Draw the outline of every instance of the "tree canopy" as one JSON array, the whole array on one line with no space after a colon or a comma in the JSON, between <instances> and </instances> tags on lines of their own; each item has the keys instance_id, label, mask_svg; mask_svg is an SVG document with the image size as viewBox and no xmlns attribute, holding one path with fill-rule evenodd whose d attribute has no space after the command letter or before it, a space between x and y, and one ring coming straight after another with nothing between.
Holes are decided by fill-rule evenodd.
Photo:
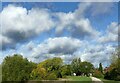
<instances>
[{"instance_id":1,"label":"tree canopy","mask_svg":"<svg viewBox=\"0 0 120 83\"><path fill-rule=\"evenodd\" d=\"M28 58L23 58L22 55L15 54L12 56L8 56L3 60L2 67L2 80L5 81L19 81L23 80L21 81L28 80L29 80L30 74L34 67L35 69L36 65L36 64L31 62L26 59Z\"/></svg>"},{"instance_id":2,"label":"tree canopy","mask_svg":"<svg viewBox=\"0 0 120 83\"><path fill-rule=\"evenodd\" d=\"M37 68L32 71L31 76L32 79L36 78L37 79L42 80L45 79L43 80L49 79L53 79L54 81L57 77L59 77L57 78L62 77L60 70L60 69L62 66L63 62L61 58L59 58L55 57L55 58L45 60L45 61L39 63L37 67Z\"/></svg>"},{"instance_id":3,"label":"tree canopy","mask_svg":"<svg viewBox=\"0 0 120 83\"><path fill-rule=\"evenodd\" d=\"M99 64L99 69L98 69L102 74L103 72L103 70L102 63Z\"/></svg>"},{"instance_id":4,"label":"tree canopy","mask_svg":"<svg viewBox=\"0 0 120 83\"><path fill-rule=\"evenodd\" d=\"M80 65L81 61L81 59L79 58L74 58L71 63L72 72L75 73L77 74L75 75L81 75Z\"/></svg>"}]
</instances>

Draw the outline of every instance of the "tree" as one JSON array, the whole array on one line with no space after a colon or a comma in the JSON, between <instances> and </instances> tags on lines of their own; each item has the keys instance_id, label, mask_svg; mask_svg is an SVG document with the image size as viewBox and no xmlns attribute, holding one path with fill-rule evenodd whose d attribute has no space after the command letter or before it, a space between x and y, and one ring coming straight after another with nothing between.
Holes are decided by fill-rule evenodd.
<instances>
[{"instance_id":1,"label":"tree","mask_svg":"<svg viewBox=\"0 0 120 83\"><path fill-rule=\"evenodd\" d=\"M39 63L36 69L32 71L33 73L31 73L32 78L35 78L37 76L38 78L37 79L41 80L41 79L44 79L44 80L47 79L47 80L53 80L54 79L55 80L55 79L60 77L61 79L62 76L60 70L61 69L63 62L61 58L57 58L57 57L55 57L51 59L48 59L40 63ZM39 71L41 68L44 68L44 70L43 71ZM41 73L44 71L44 72L47 72L44 74ZM50 75L53 76L53 78L50 77ZM35 74L34 74L35 73ZM55 77L55 78L54 77ZM49 79L50 78L50 79Z\"/></svg>"},{"instance_id":2,"label":"tree","mask_svg":"<svg viewBox=\"0 0 120 83\"><path fill-rule=\"evenodd\" d=\"M29 80L30 76L30 74L34 67L35 69L36 65L36 64L32 62L29 62L27 59L22 57L22 55L15 54L12 56L8 56L3 60L2 65L2 80L5 81L22 81Z\"/></svg>"},{"instance_id":3,"label":"tree","mask_svg":"<svg viewBox=\"0 0 120 83\"><path fill-rule=\"evenodd\" d=\"M102 72L97 69L95 69L93 75L95 77L100 78L104 78L104 75L101 73Z\"/></svg>"},{"instance_id":4,"label":"tree","mask_svg":"<svg viewBox=\"0 0 120 83\"><path fill-rule=\"evenodd\" d=\"M0 81L2 81L2 65L0 63Z\"/></svg>"},{"instance_id":5,"label":"tree","mask_svg":"<svg viewBox=\"0 0 120 83\"><path fill-rule=\"evenodd\" d=\"M102 63L100 63L99 66L98 70L103 74L103 70Z\"/></svg>"},{"instance_id":6,"label":"tree","mask_svg":"<svg viewBox=\"0 0 120 83\"><path fill-rule=\"evenodd\" d=\"M74 74L75 72L77 76L80 75L81 75L80 67L81 59L79 57L78 59L76 58L72 60L71 65L72 71Z\"/></svg>"},{"instance_id":7,"label":"tree","mask_svg":"<svg viewBox=\"0 0 120 83\"><path fill-rule=\"evenodd\" d=\"M44 60L46 61L41 62L38 66L42 66L43 67L49 72L53 71L58 70L62 67L63 62L61 58L53 57L55 58Z\"/></svg>"},{"instance_id":8,"label":"tree","mask_svg":"<svg viewBox=\"0 0 120 83\"><path fill-rule=\"evenodd\" d=\"M109 69L105 74L105 78L104 76L105 79L118 80L120 81L120 47L118 47L112 57L112 61L110 66L108 67Z\"/></svg>"},{"instance_id":9,"label":"tree","mask_svg":"<svg viewBox=\"0 0 120 83\"><path fill-rule=\"evenodd\" d=\"M72 73L71 66L69 65L63 65L61 68L61 72L62 76L70 76Z\"/></svg>"},{"instance_id":10,"label":"tree","mask_svg":"<svg viewBox=\"0 0 120 83\"><path fill-rule=\"evenodd\" d=\"M30 79L33 80L45 80L47 75L47 73L46 69L39 66L35 69L34 68L30 75Z\"/></svg>"},{"instance_id":11,"label":"tree","mask_svg":"<svg viewBox=\"0 0 120 83\"><path fill-rule=\"evenodd\" d=\"M81 62L80 65L80 69L82 73L83 74L87 76L89 76L89 73L92 73L94 68L94 66L89 62L83 61L85 62Z\"/></svg>"}]
</instances>

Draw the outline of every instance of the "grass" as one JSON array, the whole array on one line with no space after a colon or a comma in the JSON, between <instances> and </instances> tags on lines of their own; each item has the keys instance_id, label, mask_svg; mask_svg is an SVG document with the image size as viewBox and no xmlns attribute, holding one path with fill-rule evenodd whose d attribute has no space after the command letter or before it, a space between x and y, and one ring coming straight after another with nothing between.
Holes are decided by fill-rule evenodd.
<instances>
[{"instance_id":1,"label":"grass","mask_svg":"<svg viewBox=\"0 0 120 83\"><path fill-rule=\"evenodd\" d=\"M81 83L92 83L92 81L90 77L82 76L67 76L67 79L71 80L69 81L80 82L81 80Z\"/></svg>"}]
</instances>

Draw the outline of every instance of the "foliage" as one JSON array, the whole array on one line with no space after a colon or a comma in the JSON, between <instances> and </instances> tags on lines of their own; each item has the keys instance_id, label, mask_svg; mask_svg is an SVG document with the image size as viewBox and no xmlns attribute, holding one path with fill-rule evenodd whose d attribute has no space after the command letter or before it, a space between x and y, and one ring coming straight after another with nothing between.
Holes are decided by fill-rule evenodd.
<instances>
[{"instance_id":1,"label":"foliage","mask_svg":"<svg viewBox=\"0 0 120 83\"><path fill-rule=\"evenodd\" d=\"M53 72L54 73L50 73L46 78L46 80L57 80L57 77L55 73Z\"/></svg>"},{"instance_id":2,"label":"foliage","mask_svg":"<svg viewBox=\"0 0 120 83\"><path fill-rule=\"evenodd\" d=\"M105 79L109 79L109 80L119 80L120 81L120 56L119 56L120 55L120 49L118 49L116 50L116 56L115 56L115 54L113 56L115 56L115 57L113 57L113 59L108 71L105 73ZM116 57L117 56L117 57Z\"/></svg>"},{"instance_id":3,"label":"foliage","mask_svg":"<svg viewBox=\"0 0 120 83\"><path fill-rule=\"evenodd\" d=\"M83 61L85 62L81 62L80 65L80 69L82 73L83 74L87 76L89 76L89 73L92 73L94 68L94 66L89 62Z\"/></svg>"},{"instance_id":4,"label":"foliage","mask_svg":"<svg viewBox=\"0 0 120 83\"><path fill-rule=\"evenodd\" d=\"M35 70L34 68L30 75L31 79L34 80L42 80L46 78L47 73L46 69L41 67L37 67Z\"/></svg>"},{"instance_id":5,"label":"foliage","mask_svg":"<svg viewBox=\"0 0 120 83\"><path fill-rule=\"evenodd\" d=\"M63 66L63 61L62 59L57 57L51 58L39 63L40 64L36 64L27 60L27 59L22 57L21 55L16 54L12 56L7 56L4 60L2 64L3 65L2 69L3 67L3 76L2 74L3 81L18 81L35 80L57 80L57 78L63 78L61 77L71 76L73 72L77 74L78 75L84 74L88 76L89 76L89 73L91 73L94 67L93 66L90 62L81 62L80 58L73 59L72 63L69 65L64 64Z\"/></svg>"},{"instance_id":6,"label":"foliage","mask_svg":"<svg viewBox=\"0 0 120 83\"><path fill-rule=\"evenodd\" d=\"M94 70L93 76L99 78L104 78L104 75L100 72L102 71L100 71L96 69L97 70Z\"/></svg>"},{"instance_id":7,"label":"foliage","mask_svg":"<svg viewBox=\"0 0 120 83\"><path fill-rule=\"evenodd\" d=\"M79 75L83 75L81 74L89 76L89 73L93 73L92 72L94 68L94 67L90 62L86 62L85 60L85 62L81 62L80 58L77 59L76 57L75 60L74 58L71 64L72 72L75 73L76 73L77 77Z\"/></svg>"},{"instance_id":8,"label":"foliage","mask_svg":"<svg viewBox=\"0 0 120 83\"><path fill-rule=\"evenodd\" d=\"M2 80L5 81L20 81L29 80L30 76L30 74L34 67L35 69L36 65L36 64L33 63L28 61L27 59L22 57L21 55L15 54L12 56L7 56L4 60L2 64Z\"/></svg>"},{"instance_id":9,"label":"foliage","mask_svg":"<svg viewBox=\"0 0 120 83\"><path fill-rule=\"evenodd\" d=\"M63 62L61 58L58 58L56 57L52 59L48 59L44 61L37 65L40 66L44 67L47 71L47 72L56 71L54 70L59 70L61 67Z\"/></svg>"},{"instance_id":10,"label":"foliage","mask_svg":"<svg viewBox=\"0 0 120 83\"><path fill-rule=\"evenodd\" d=\"M65 65L61 67L61 72L62 76L70 76L72 74L72 70L70 65Z\"/></svg>"},{"instance_id":11,"label":"foliage","mask_svg":"<svg viewBox=\"0 0 120 83\"><path fill-rule=\"evenodd\" d=\"M32 71L31 75L31 79L40 80L56 80L56 78L62 78L61 72L59 71L62 65L62 63L63 63L61 58L55 58L57 57L50 59L48 59L38 64L37 68Z\"/></svg>"},{"instance_id":12,"label":"foliage","mask_svg":"<svg viewBox=\"0 0 120 83\"><path fill-rule=\"evenodd\" d=\"M0 83L2 80L2 65L0 63Z\"/></svg>"},{"instance_id":13,"label":"foliage","mask_svg":"<svg viewBox=\"0 0 120 83\"><path fill-rule=\"evenodd\" d=\"M98 69L103 75L103 70L102 63L99 64L99 69Z\"/></svg>"},{"instance_id":14,"label":"foliage","mask_svg":"<svg viewBox=\"0 0 120 83\"><path fill-rule=\"evenodd\" d=\"M73 58L71 65L72 71L74 74L75 72L77 76L80 75L81 75L80 65L81 61L81 59L79 58L77 59L76 57L74 60Z\"/></svg>"},{"instance_id":15,"label":"foliage","mask_svg":"<svg viewBox=\"0 0 120 83\"><path fill-rule=\"evenodd\" d=\"M105 79L114 80L119 80L120 82L120 68L119 63L120 65L120 59L118 58L116 62L116 64L115 62L113 66L112 63L110 67L112 66L112 68L108 71L105 73Z\"/></svg>"}]
</instances>

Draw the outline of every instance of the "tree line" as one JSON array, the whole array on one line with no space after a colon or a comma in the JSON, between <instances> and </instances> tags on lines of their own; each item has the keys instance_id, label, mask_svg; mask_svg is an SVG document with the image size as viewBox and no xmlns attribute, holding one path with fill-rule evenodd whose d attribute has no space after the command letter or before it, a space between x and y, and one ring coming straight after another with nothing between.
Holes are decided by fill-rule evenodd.
<instances>
[{"instance_id":1,"label":"tree line","mask_svg":"<svg viewBox=\"0 0 120 83\"><path fill-rule=\"evenodd\" d=\"M92 63L85 61L82 62L80 58L74 58L71 62L71 64L64 64L62 59L59 57L50 58L46 60L39 63L35 63L30 61L26 58L23 58L23 56L18 54L14 54L13 56L6 56L3 61L1 65L0 66L2 65L2 80L5 81L19 81L36 80L58 80L60 78L65 78L67 76L72 76L74 72L76 75L77 76L90 76L92 73L92 76L100 78L103 78L111 80L120 80L120 58L116 58L111 64L110 66L104 69L102 66L102 63L99 64L99 68L95 68ZM117 53L119 53L118 51Z\"/></svg>"},{"instance_id":2,"label":"tree line","mask_svg":"<svg viewBox=\"0 0 120 83\"><path fill-rule=\"evenodd\" d=\"M73 75L73 73L76 73L77 76L82 75L90 76L88 75L90 74L88 73L93 72L94 66L89 62L83 61L85 62L81 62L80 58L76 59L78 58L72 59L74 60L70 63L72 64L64 64L62 59L58 57L51 58L39 63L38 64L30 61L29 62L27 58L23 58L23 56L18 54L14 54L13 56L8 56L3 60L2 65L2 80L5 81L18 81L35 80L57 80L59 78L64 78L64 77Z\"/></svg>"}]
</instances>

